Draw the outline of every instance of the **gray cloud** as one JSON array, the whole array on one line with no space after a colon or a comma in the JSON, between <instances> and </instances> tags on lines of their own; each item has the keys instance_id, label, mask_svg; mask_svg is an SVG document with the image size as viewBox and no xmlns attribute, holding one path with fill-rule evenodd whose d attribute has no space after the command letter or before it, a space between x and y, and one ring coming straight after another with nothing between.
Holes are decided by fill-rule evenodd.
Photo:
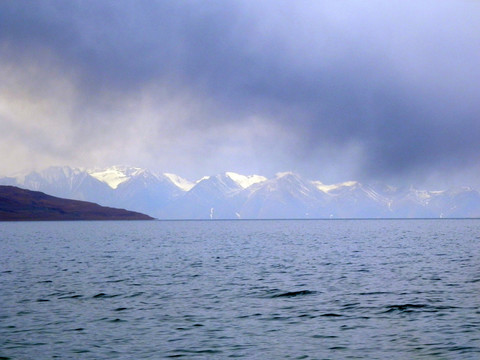
<instances>
[{"instance_id":1,"label":"gray cloud","mask_svg":"<svg viewBox=\"0 0 480 360\"><path fill-rule=\"evenodd\" d=\"M35 162L72 161L80 164L128 161L193 176L224 170L267 172L290 169L332 181L347 177L370 179L426 179L435 174L442 177L456 172L479 176L478 155L480 151L480 52L480 5L475 2L330 2L265 1L257 3L228 1L186 2L119 1L37 2L11 1L0 4L0 34L1 70L12 82L1 87L0 97L6 110L0 113L1 120L19 133L17 143L19 157L26 158L30 148L36 152ZM30 108L45 126L33 125L26 107ZM68 140L51 147L52 134ZM47 127L48 131L34 137L31 131Z\"/></svg>"}]
</instances>

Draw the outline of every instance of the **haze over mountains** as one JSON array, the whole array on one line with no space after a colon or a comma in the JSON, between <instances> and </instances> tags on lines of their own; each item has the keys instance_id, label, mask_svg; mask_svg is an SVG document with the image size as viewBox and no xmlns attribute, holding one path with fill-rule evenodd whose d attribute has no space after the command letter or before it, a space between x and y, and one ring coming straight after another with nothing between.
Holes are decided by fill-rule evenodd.
<instances>
[{"instance_id":1,"label":"haze over mountains","mask_svg":"<svg viewBox=\"0 0 480 360\"><path fill-rule=\"evenodd\" d=\"M351 218L480 217L480 195L478 191L467 187L461 188L437 190L418 189L414 187L399 188L383 184L364 184L354 181L328 185L318 180L306 179L297 174L289 172L279 173L274 177L268 178L258 175L243 175L230 172L204 177L195 181L189 181L177 175L168 173L156 173L146 169L122 166L115 166L103 169L83 169L67 167L53 167L13 177L0 178L0 185L12 185L60 197L94 202L106 206L123 208L148 214L159 219L247 219L290 218Z\"/></svg>"}]
</instances>

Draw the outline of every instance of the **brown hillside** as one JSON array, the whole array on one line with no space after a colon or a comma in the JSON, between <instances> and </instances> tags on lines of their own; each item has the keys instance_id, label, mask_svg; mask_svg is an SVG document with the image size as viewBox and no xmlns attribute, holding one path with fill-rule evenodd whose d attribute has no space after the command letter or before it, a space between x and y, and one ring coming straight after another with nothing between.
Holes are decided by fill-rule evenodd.
<instances>
[{"instance_id":1,"label":"brown hillside","mask_svg":"<svg viewBox=\"0 0 480 360\"><path fill-rule=\"evenodd\" d=\"M65 199L54 197L41 192L27 190L12 186L0 186L0 221L18 221L22 220L31 221L62 220L153 220L150 216L143 214L126 210L100 206L94 203L82 201Z\"/></svg>"}]
</instances>

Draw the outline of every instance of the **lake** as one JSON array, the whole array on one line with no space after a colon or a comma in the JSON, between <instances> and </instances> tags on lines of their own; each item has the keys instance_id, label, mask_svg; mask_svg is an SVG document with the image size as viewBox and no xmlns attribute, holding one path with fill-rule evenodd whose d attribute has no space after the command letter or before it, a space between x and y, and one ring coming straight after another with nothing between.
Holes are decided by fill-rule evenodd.
<instances>
[{"instance_id":1,"label":"lake","mask_svg":"<svg viewBox=\"0 0 480 360\"><path fill-rule=\"evenodd\" d=\"M168 358L209 359L241 358L254 359L479 359L480 353L480 220L273 220L267 221L26 222L0 223L0 359L151 359Z\"/></svg>"}]
</instances>

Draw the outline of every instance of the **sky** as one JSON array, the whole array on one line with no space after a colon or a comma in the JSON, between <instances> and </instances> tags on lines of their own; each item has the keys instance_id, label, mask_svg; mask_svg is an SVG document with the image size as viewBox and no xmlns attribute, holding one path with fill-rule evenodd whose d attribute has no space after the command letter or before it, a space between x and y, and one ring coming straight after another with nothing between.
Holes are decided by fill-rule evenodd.
<instances>
[{"instance_id":1,"label":"sky","mask_svg":"<svg viewBox=\"0 0 480 360\"><path fill-rule=\"evenodd\" d=\"M328 184L353 179L369 182L380 181L398 184L461 185L480 187L480 1L285 1L281 0L247 1L145 1L140 0L90 1L39 1L3 0L0 5L0 175L55 165L66 165L91 168L123 164L174 173L192 179L227 171L270 176L281 171L292 171Z\"/></svg>"}]
</instances>

